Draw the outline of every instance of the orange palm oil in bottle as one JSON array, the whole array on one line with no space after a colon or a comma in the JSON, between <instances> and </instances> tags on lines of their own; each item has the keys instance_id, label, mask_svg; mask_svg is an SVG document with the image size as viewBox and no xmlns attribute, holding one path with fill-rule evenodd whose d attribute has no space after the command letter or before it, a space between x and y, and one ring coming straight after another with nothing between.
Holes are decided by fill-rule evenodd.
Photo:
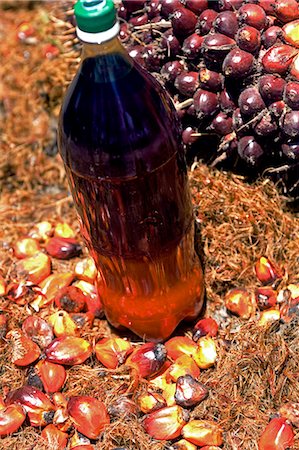
<instances>
[{"instance_id":1,"label":"orange palm oil in bottle","mask_svg":"<svg viewBox=\"0 0 299 450\"><path fill-rule=\"evenodd\" d=\"M127 328L146 340L160 341L169 337L181 320L195 318L202 308L204 287L202 266L194 247L194 220L188 181L184 150L181 142L179 122L171 99L163 87L139 65L132 60L118 38L119 26L113 0L79 0L75 6L78 38L83 42L82 60L77 73L68 89L61 110L58 134L60 153L63 159L70 188L78 214L82 234L98 268L98 291L101 297L107 319L114 326Z\"/></svg>"}]
</instances>

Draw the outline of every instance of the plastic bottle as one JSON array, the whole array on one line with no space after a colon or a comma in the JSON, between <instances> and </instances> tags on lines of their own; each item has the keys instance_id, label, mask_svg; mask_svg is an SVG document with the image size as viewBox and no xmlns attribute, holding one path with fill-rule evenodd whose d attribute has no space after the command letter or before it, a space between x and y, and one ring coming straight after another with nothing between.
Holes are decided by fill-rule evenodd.
<instances>
[{"instance_id":1,"label":"plastic bottle","mask_svg":"<svg viewBox=\"0 0 299 450\"><path fill-rule=\"evenodd\" d=\"M200 312L203 302L203 272L199 258L194 249L194 221L183 146L181 142L179 122L172 102L164 88L148 73L131 59L118 38L119 25L112 0L80 0L75 7L78 37L84 43L81 65L65 96L60 116L59 131L59 149L64 162L70 188L78 214L83 236L98 268L99 275L97 284L107 318L113 326L128 328L146 340L160 341L168 338L181 320L195 318Z\"/></svg>"}]
</instances>

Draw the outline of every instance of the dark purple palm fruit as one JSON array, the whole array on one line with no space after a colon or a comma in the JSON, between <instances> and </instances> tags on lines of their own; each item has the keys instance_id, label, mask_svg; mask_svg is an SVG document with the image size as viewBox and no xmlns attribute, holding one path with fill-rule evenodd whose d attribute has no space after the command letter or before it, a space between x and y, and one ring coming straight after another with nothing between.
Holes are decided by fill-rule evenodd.
<instances>
[{"instance_id":1,"label":"dark purple palm fruit","mask_svg":"<svg viewBox=\"0 0 299 450\"><path fill-rule=\"evenodd\" d=\"M274 25L265 30L262 35L262 42L263 46L267 49L271 47L275 44L279 42L282 42L284 33L281 27L277 26Z\"/></svg>"},{"instance_id":2,"label":"dark purple palm fruit","mask_svg":"<svg viewBox=\"0 0 299 450\"><path fill-rule=\"evenodd\" d=\"M199 86L198 76L198 72L183 72L177 76L175 80L174 84L179 93L187 97L192 97Z\"/></svg>"},{"instance_id":3,"label":"dark purple palm fruit","mask_svg":"<svg viewBox=\"0 0 299 450\"><path fill-rule=\"evenodd\" d=\"M160 15L162 4L161 6L160 0L150 0L150 1L147 8L147 13L150 20Z\"/></svg>"},{"instance_id":4,"label":"dark purple palm fruit","mask_svg":"<svg viewBox=\"0 0 299 450\"><path fill-rule=\"evenodd\" d=\"M219 33L210 33L205 36L202 46L202 54L207 63L213 63L218 66L222 64L223 61L226 56L236 44L233 39L223 34Z\"/></svg>"},{"instance_id":5,"label":"dark purple palm fruit","mask_svg":"<svg viewBox=\"0 0 299 450\"><path fill-rule=\"evenodd\" d=\"M129 30L128 23L126 22L124 22L120 24L120 29L119 36L120 40L124 43L129 41L131 34Z\"/></svg>"},{"instance_id":6,"label":"dark purple palm fruit","mask_svg":"<svg viewBox=\"0 0 299 450\"><path fill-rule=\"evenodd\" d=\"M268 112L253 126L254 133L258 136L263 137L268 136L276 132L278 128L277 124L272 115Z\"/></svg>"},{"instance_id":7,"label":"dark purple palm fruit","mask_svg":"<svg viewBox=\"0 0 299 450\"><path fill-rule=\"evenodd\" d=\"M204 38L203 36L199 36L197 33L193 33L184 40L182 48L183 52L187 57L190 60L196 59L200 54L201 52L202 45Z\"/></svg>"},{"instance_id":8,"label":"dark purple palm fruit","mask_svg":"<svg viewBox=\"0 0 299 450\"><path fill-rule=\"evenodd\" d=\"M145 64L143 56L144 50L144 46L142 45L131 45L133 46L129 46L128 49L127 49L130 56L130 57L134 59L134 61L138 62L140 65L145 66Z\"/></svg>"},{"instance_id":9,"label":"dark purple palm fruit","mask_svg":"<svg viewBox=\"0 0 299 450\"><path fill-rule=\"evenodd\" d=\"M194 101L194 107L196 111L198 119L201 119L211 117L218 111L219 107L219 103L217 94L202 89L198 89L195 93L193 97Z\"/></svg>"},{"instance_id":10,"label":"dark purple palm fruit","mask_svg":"<svg viewBox=\"0 0 299 450\"><path fill-rule=\"evenodd\" d=\"M213 23L213 28L214 26L215 31L223 34L229 37L234 38L235 35L238 30L238 22L237 17L235 12L231 11L224 11L219 13Z\"/></svg>"},{"instance_id":11,"label":"dark purple palm fruit","mask_svg":"<svg viewBox=\"0 0 299 450\"><path fill-rule=\"evenodd\" d=\"M184 71L186 71L186 67L184 63L183 62L178 60L173 60L175 61L170 61L163 65L161 69L161 74L164 79L168 82L173 83L177 77L179 75Z\"/></svg>"},{"instance_id":12,"label":"dark purple palm fruit","mask_svg":"<svg viewBox=\"0 0 299 450\"><path fill-rule=\"evenodd\" d=\"M290 111L285 113L282 117L280 121L280 125L282 130L288 137L295 138L299 137L299 111L297 110L292 110Z\"/></svg>"},{"instance_id":13,"label":"dark purple palm fruit","mask_svg":"<svg viewBox=\"0 0 299 450\"><path fill-rule=\"evenodd\" d=\"M223 87L224 79L223 75L218 72L212 71L206 68L201 68L199 71L199 84L200 88L212 91L212 92L216 92L221 91Z\"/></svg>"},{"instance_id":14,"label":"dark purple palm fruit","mask_svg":"<svg viewBox=\"0 0 299 450\"><path fill-rule=\"evenodd\" d=\"M219 0L218 2L218 6L220 11L228 10L235 11L239 9L242 5L243 4L243 0Z\"/></svg>"},{"instance_id":15,"label":"dark purple palm fruit","mask_svg":"<svg viewBox=\"0 0 299 450\"><path fill-rule=\"evenodd\" d=\"M176 9L170 18L172 25L174 35L180 38L186 37L194 32L196 27L197 21L197 16L190 10L182 6Z\"/></svg>"},{"instance_id":16,"label":"dark purple palm fruit","mask_svg":"<svg viewBox=\"0 0 299 450\"><path fill-rule=\"evenodd\" d=\"M239 155L248 165L252 166L256 166L261 158L263 156L264 152L261 146L256 140L253 136L244 136L239 139L238 144L238 153Z\"/></svg>"},{"instance_id":17,"label":"dark purple palm fruit","mask_svg":"<svg viewBox=\"0 0 299 450\"><path fill-rule=\"evenodd\" d=\"M289 82L285 85L284 94L284 100L287 105L292 109L297 110L299 110L299 82Z\"/></svg>"},{"instance_id":18,"label":"dark purple palm fruit","mask_svg":"<svg viewBox=\"0 0 299 450\"><path fill-rule=\"evenodd\" d=\"M148 20L148 16L147 13L143 13L141 14L132 16L129 20L130 25L134 26L139 26L147 24Z\"/></svg>"},{"instance_id":19,"label":"dark purple palm fruit","mask_svg":"<svg viewBox=\"0 0 299 450\"><path fill-rule=\"evenodd\" d=\"M238 101L238 105L242 114L246 116L253 116L266 108L264 101L257 88L253 87L250 87L243 90L240 95Z\"/></svg>"},{"instance_id":20,"label":"dark purple palm fruit","mask_svg":"<svg viewBox=\"0 0 299 450\"><path fill-rule=\"evenodd\" d=\"M268 109L272 116L277 119L281 118L284 113L285 113L286 109L286 105L284 101L282 100L281 100L273 103L268 106Z\"/></svg>"},{"instance_id":21,"label":"dark purple palm fruit","mask_svg":"<svg viewBox=\"0 0 299 450\"><path fill-rule=\"evenodd\" d=\"M236 105L234 101L228 91L224 88L221 92L219 96L219 100L221 109L222 111L227 113L235 111Z\"/></svg>"},{"instance_id":22,"label":"dark purple palm fruit","mask_svg":"<svg viewBox=\"0 0 299 450\"><path fill-rule=\"evenodd\" d=\"M184 144L186 145L190 145L194 143L198 140L199 136L193 136L197 134L198 134L195 129L190 126L188 126L183 130L182 135L182 139Z\"/></svg>"},{"instance_id":23,"label":"dark purple palm fruit","mask_svg":"<svg viewBox=\"0 0 299 450\"><path fill-rule=\"evenodd\" d=\"M127 18L127 10L123 4L122 1L118 6L117 13L119 18L123 19L124 20L128 19Z\"/></svg>"},{"instance_id":24,"label":"dark purple palm fruit","mask_svg":"<svg viewBox=\"0 0 299 450\"><path fill-rule=\"evenodd\" d=\"M270 104L283 99L283 94L286 83L284 79L278 75L267 74L260 77L258 81L258 89L264 100L268 104Z\"/></svg>"},{"instance_id":25,"label":"dark purple palm fruit","mask_svg":"<svg viewBox=\"0 0 299 450\"><path fill-rule=\"evenodd\" d=\"M176 36L174 35L173 30L172 28L169 29L163 33L160 44L160 47L164 50L167 57L175 57L180 53L181 49L180 43Z\"/></svg>"},{"instance_id":26,"label":"dark purple palm fruit","mask_svg":"<svg viewBox=\"0 0 299 450\"><path fill-rule=\"evenodd\" d=\"M160 48L154 44L149 44L144 47L143 56L144 63L147 70L151 72L159 72L161 67L164 56L163 52L161 52Z\"/></svg>"},{"instance_id":27,"label":"dark purple palm fruit","mask_svg":"<svg viewBox=\"0 0 299 450\"><path fill-rule=\"evenodd\" d=\"M197 28L198 28L201 35L205 35L209 33L212 29L213 23L217 16L217 12L215 10L211 9L207 9L201 13L198 19Z\"/></svg>"},{"instance_id":28,"label":"dark purple palm fruit","mask_svg":"<svg viewBox=\"0 0 299 450\"><path fill-rule=\"evenodd\" d=\"M249 134L248 133L250 129L250 125L247 125L247 121L245 121L241 113L240 108L236 108L233 112L232 117L232 125L233 129L237 136L239 138L247 134Z\"/></svg>"},{"instance_id":29,"label":"dark purple palm fruit","mask_svg":"<svg viewBox=\"0 0 299 450\"><path fill-rule=\"evenodd\" d=\"M281 148L283 153L287 158L291 160L295 160L299 161L299 141L294 141L290 140L282 144Z\"/></svg>"},{"instance_id":30,"label":"dark purple palm fruit","mask_svg":"<svg viewBox=\"0 0 299 450\"><path fill-rule=\"evenodd\" d=\"M122 0L124 7L128 10L126 11L130 14L132 13L140 10L141 12L144 8L144 1L140 0Z\"/></svg>"},{"instance_id":31,"label":"dark purple palm fruit","mask_svg":"<svg viewBox=\"0 0 299 450\"><path fill-rule=\"evenodd\" d=\"M232 78L241 79L246 77L253 71L254 65L254 58L252 54L238 48L234 48L228 53L223 62L223 67L222 65L223 72L226 76Z\"/></svg>"},{"instance_id":32,"label":"dark purple palm fruit","mask_svg":"<svg viewBox=\"0 0 299 450\"><path fill-rule=\"evenodd\" d=\"M243 4L239 9L237 13L239 22L241 24L246 24L255 28L259 30L262 30L266 28L267 21L266 14L264 9L258 5L251 3Z\"/></svg>"},{"instance_id":33,"label":"dark purple palm fruit","mask_svg":"<svg viewBox=\"0 0 299 450\"><path fill-rule=\"evenodd\" d=\"M209 128L213 131L222 136L224 136L232 132L233 131L232 122L232 118L226 114L222 112L219 112L213 120Z\"/></svg>"},{"instance_id":34,"label":"dark purple palm fruit","mask_svg":"<svg viewBox=\"0 0 299 450\"><path fill-rule=\"evenodd\" d=\"M266 13L266 14L271 15L275 14L274 1L272 0L256 0L255 3L256 3L261 7L263 8Z\"/></svg>"},{"instance_id":35,"label":"dark purple palm fruit","mask_svg":"<svg viewBox=\"0 0 299 450\"><path fill-rule=\"evenodd\" d=\"M261 43L261 35L260 31L255 28L248 25L244 25L243 27L239 28L239 29L235 37L237 45L239 46L239 48L247 52L251 53L255 53L260 49Z\"/></svg>"},{"instance_id":36,"label":"dark purple palm fruit","mask_svg":"<svg viewBox=\"0 0 299 450\"><path fill-rule=\"evenodd\" d=\"M181 6L182 6L182 4L180 0L160 0L161 6L161 16L165 18L169 18L170 15L173 14L175 10Z\"/></svg>"},{"instance_id":37,"label":"dark purple palm fruit","mask_svg":"<svg viewBox=\"0 0 299 450\"><path fill-rule=\"evenodd\" d=\"M200 13L207 9L208 9L208 0L182 0L182 1L188 9L189 9L197 15L200 15Z\"/></svg>"}]
</instances>

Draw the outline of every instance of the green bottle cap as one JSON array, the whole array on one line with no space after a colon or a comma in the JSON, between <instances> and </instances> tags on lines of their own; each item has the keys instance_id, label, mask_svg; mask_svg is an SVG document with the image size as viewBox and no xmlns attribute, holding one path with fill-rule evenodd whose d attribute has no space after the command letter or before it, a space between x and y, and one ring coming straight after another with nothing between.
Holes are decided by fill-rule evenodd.
<instances>
[{"instance_id":1,"label":"green bottle cap","mask_svg":"<svg viewBox=\"0 0 299 450\"><path fill-rule=\"evenodd\" d=\"M113 27L116 22L116 10L114 5L113 0L78 0L75 6L74 10L77 23L77 27L81 30L88 33L97 33L106 31Z\"/></svg>"}]
</instances>

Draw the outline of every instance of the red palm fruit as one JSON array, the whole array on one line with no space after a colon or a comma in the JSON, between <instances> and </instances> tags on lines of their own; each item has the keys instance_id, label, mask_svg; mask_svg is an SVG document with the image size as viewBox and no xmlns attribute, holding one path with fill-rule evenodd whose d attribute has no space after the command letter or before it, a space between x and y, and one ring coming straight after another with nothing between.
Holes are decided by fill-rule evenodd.
<instances>
[{"instance_id":1,"label":"red palm fruit","mask_svg":"<svg viewBox=\"0 0 299 450\"><path fill-rule=\"evenodd\" d=\"M1 340L6 336L8 328L8 319L6 315L2 313L0 313L0 340Z\"/></svg>"},{"instance_id":2,"label":"red palm fruit","mask_svg":"<svg viewBox=\"0 0 299 450\"><path fill-rule=\"evenodd\" d=\"M37 316L27 316L22 325L22 330L26 336L27 336L34 342L40 346L38 347L45 348L50 344L54 338L53 330L47 321Z\"/></svg>"},{"instance_id":3,"label":"red palm fruit","mask_svg":"<svg viewBox=\"0 0 299 450\"><path fill-rule=\"evenodd\" d=\"M185 0L184 2L187 8L189 9L197 15L198 15L203 11L207 9L208 9L208 0Z\"/></svg>"},{"instance_id":4,"label":"red palm fruit","mask_svg":"<svg viewBox=\"0 0 299 450\"><path fill-rule=\"evenodd\" d=\"M77 281L72 285L77 287L82 290L82 291L86 296L85 300L86 302L87 311L92 314L97 318L102 318L104 314L103 309L102 303L97 291L95 285L82 280L78 281Z\"/></svg>"},{"instance_id":5,"label":"red palm fruit","mask_svg":"<svg viewBox=\"0 0 299 450\"><path fill-rule=\"evenodd\" d=\"M294 445L294 433L291 425L287 423L286 419L281 417L277 417L272 419L268 424L262 434L259 441L259 450L284 450Z\"/></svg>"},{"instance_id":6,"label":"red palm fruit","mask_svg":"<svg viewBox=\"0 0 299 450\"><path fill-rule=\"evenodd\" d=\"M49 276L40 283L41 291L41 295L40 295L30 303L34 310L39 311L39 309L47 306L52 303L58 291L62 288L69 285L72 281L74 277L73 273L69 272L64 273L56 273Z\"/></svg>"},{"instance_id":7,"label":"red palm fruit","mask_svg":"<svg viewBox=\"0 0 299 450\"><path fill-rule=\"evenodd\" d=\"M248 25L245 25L239 29L235 37L237 45L243 50L251 53L255 53L260 48L261 44L261 35L260 31L255 28Z\"/></svg>"},{"instance_id":8,"label":"red palm fruit","mask_svg":"<svg viewBox=\"0 0 299 450\"><path fill-rule=\"evenodd\" d=\"M211 9L205 9L200 15L198 19L198 27L201 35L205 35L209 33L212 27L213 23L217 16L217 12L215 10Z\"/></svg>"},{"instance_id":9,"label":"red palm fruit","mask_svg":"<svg viewBox=\"0 0 299 450\"><path fill-rule=\"evenodd\" d=\"M216 31L232 38L234 38L234 37L238 30L238 22L236 14L232 11L224 11L219 13L213 23L214 28Z\"/></svg>"},{"instance_id":10,"label":"red palm fruit","mask_svg":"<svg viewBox=\"0 0 299 450\"><path fill-rule=\"evenodd\" d=\"M135 349L131 354L126 361L126 365L130 366L136 369L140 377L148 377L153 375L159 372L166 360L167 353L164 345L160 343L157 344L153 343L145 343L140 347Z\"/></svg>"},{"instance_id":11,"label":"red palm fruit","mask_svg":"<svg viewBox=\"0 0 299 450\"><path fill-rule=\"evenodd\" d=\"M293 60L297 53L296 49L290 45L282 44L280 45L274 46L268 49L264 55L262 59L262 63L263 67L266 72L271 73L284 74L288 69Z\"/></svg>"},{"instance_id":12,"label":"red palm fruit","mask_svg":"<svg viewBox=\"0 0 299 450\"><path fill-rule=\"evenodd\" d=\"M208 368L214 365L217 359L217 351L215 342L212 338L208 336L203 336L205 337L200 338L198 342L197 349L193 356L194 359L199 368L204 369Z\"/></svg>"},{"instance_id":13,"label":"red palm fruit","mask_svg":"<svg viewBox=\"0 0 299 450\"><path fill-rule=\"evenodd\" d=\"M279 408L279 414L284 418L291 422L295 427L299 427L299 403L297 402L290 402L283 405Z\"/></svg>"},{"instance_id":14,"label":"red palm fruit","mask_svg":"<svg viewBox=\"0 0 299 450\"><path fill-rule=\"evenodd\" d=\"M277 301L277 292L273 289L270 287L259 287L255 289L255 296L256 302L258 307L263 310L266 309L271 308L276 305Z\"/></svg>"},{"instance_id":15,"label":"red palm fruit","mask_svg":"<svg viewBox=\"0 0 299 450\"><path fill-rule=\"evenodd\" d=\"M75 286L66 286L59 290L56 295L54 299L55 306L66 311L70 313L75 313L83 311L86 305L86 295L82 291L82 290Z\"/></svg>"},{"instance_id":16,"label":"red palm fruit","mask_svg":"<svg viewBox=\"0 0 299 450\"><path fill-rule=\"evenodd\" d=\"M80 364L87 360L91 356L92 348L88 341L82 338L73 336L66 336L54 339L50 345L46 348L45 353L48 361L59 364L70 365L70 366Z\"/></svg>"},{"instance_id":17,"label":"red palm fruit","mask_svg":"<svg viewBox=\"0 0 299 450\"><path fill-rule=\"evenodd\" d=\"M200 369L194 361L191 356L187 355L180 355L175 361L169 368L168 371L168 375L171 380L175 382L177 381L179 377L183 376L188 374L195 378L198 378L200 373Z\"/></svg>"},{"instance_id":18,"label":"red palm fruit","mask_svg":"<svg viewBox=\"0 0 299 450\"><path fill-rule=\"evenodd\" d=\"M172 15L170 19L172 24L173 31L175 36L181 37L185 37L193 33L195 29L197 22L197 16L190 10L186 8L182 6L176 8Z\"/></svg>"},{"instance_id":19,"label":"red palm fruit","mask_svg":"<svg viewBox=\"0 0 299 450\"><path fill-rule=\"evenodd\" d=\"M168 407L162 408L147 415L143 421L143 425L146 432L153 438L159 440L171 440L177 438L181 433L183 427L188 420L189 416L188 412L179 406L177 405Z\"/></svg>"},{"instance_id":20,"label":"red palm fruit","mask_svg":"<svg viewBox=\"0 0 299 450\"><path fill-rule=\"evenodd\" d=\"M282 29L284 33L284 40L288 43L296 47L299 47L299 20L296 20L286 24Z\"/></svg>"},{"instance_id":21,"label":"red palm fruit","mask_svg":"<svg viewBox=\"0 0 299 450\"><path fill-rule=\"evenodd\" d=\"M244 288L236 288L231 290L226 294L225 299L225 305L228 311L234 314L243 319L249 319L255 312L256 306L254 297L251 292Z\"/></svg>"},{"instance_id":22,"label":"red palm fruit","mask_svg":"<svg viewBox=\"0 0 299 450\"><path fill-rule=\"evenodd\" d=\"M180 439L180 440L174 443L169 449L172 450L196 450L197 448L197 446L196 446L190 442L184 439Z\"/></svg>"},{"instance_id":23,"label":"red palm fruit","mask_svg":"<svg viewBox=\"0 0 299 450\"><path fill-rule=\"evenodd\" d=\"M58 448L63 449L66 447L68 439L68 434L59 430L55 425L51 424L49 424L43 429L41 433L41 437L46 440L49 446L49 448Z\"/></svg>"},{"instance_id":24,"label":"red palm fruit","mask_svg":"<svg viewBox=\"0 0 299 450\"><path fill-rule=\"evenodd\" d=\"M165 400L161 394L154 392L153 393L147 392L142 392L137 398L137 404L141 412L145 414L147 414L160 409L166 406Z\"/></svg>"},{"instance_id":25,"label":"red palm fruit","mask_svg":"<svg viewBox=\"0 0 299 450\"><path fill-rule=\"evenodd\" d=\"M74 269L74 273L75 275L78 279L86 281L93 284L97 276L97 271L93 258L89 257L86 258L81 260L77 262Z\"/></svg>"},{"instance_id":26,"label":"red palm fruit","mask_svg":"<svg viewBox=\"0 0 299 450\"><path fill-rule=\"evenodd\" d=\"M104 403L92 397L86 396L73 396L68 402L67 409L68 413L72 420L76 429L90 439L97 439L101 433L110 423L110 419Z\"/></svg>"},{"instance_id":27,"label":"red palm fruit","mask_svg":"<svg viewBox=\"0 0 299 450\"><path fill-rule=\"evenodd\" d=\"M116 337L114 338L104 338L97 342L94 348L95 353L97 358L106 368L113 369L117 368L119 365L123 364L127 356L132 350L132 346L130 342L126 340L121 338Z\"/></svg>"},{"instance_id":28,"label":"red palm fruit","mask_svg":"<svg viewBox=\"0 0 299 450\"><path fill-rule=\"evenodd\" d=\"M17 241L14 246L14 255L19 259L21 259L32 256L40 251L40 247L39 243L36 239L30 238L24 238Z\"/></svg>"},{"instance_id":29,"label":"red palm fruit","mask_svg":"<svg viewBox=\"0 0 299 450\"><path fill-rule=\"evenodd\" d=\"M217 446L222 445L223 441L222 435L223 431L222 430L217 423L207 420L192 420L182 428L182 436L187 440L198 446L213 445Z\"/></svg>"},{"instance_id":30,"label":"red palm fruit","mask_svg":"<svg viewBox=\"0 0 299 450\"><path fill-rule=\"evenodd\" d=\"M276 280L282 278L283 275L281 270L272 262L266 257L263 256L259 258L255 264L255 273L258 279L258 280L264 284L271 284Z\"/></svg>"},{"instance_id":31,"label":"red palm fruit","mask_svg":"<svg viewBox=\"0 0 299 450\"><path fill-rule=\"evenodd\" d=\"M189 337L185 336L177 336L172 338L165 342L165 346L167 351L167 356L173 360L175 361L176 359L182 355L187 355L191 356L196 352L197 348L197 346Z\"/></svg>"},{"instance_id":32,"label":"red palm fruit","mask_svg":"<svg viewBox=\"0 0 299 450\"><path fill-rule=\"evenodd\" d=\"M41 252L37 252L33 256L25 258L19 261L16 265L16 270L17 274L20 278L24 278L30 281L35 284L38 284L50 275L51 271L51 261L49 257L45 254Z\"/></svg>"},{"instance_id":33,"label":"red palm fruit","mask_svg":"<svg viewBox=\"0 0 299 450\"><path fill-rule=\"evenodd\" d=\"M217 322L212 318L208 317L206 318L201 319L195 324L193 332L193 339L196 343L197 342L199 338L200 338L207 335L211 337L216 337L218 332L218 327L219 329Z\"/></svg>"},{"instance_id":34,"label":"red palm fruit","mask_svg":"<svg viewBox=\"0 0 299 450\"><path fill-rule=\"evenodd\" d=\"M242 6L241 7L238 11L237 13L239 22L244 23L257 29L257 30L261 30L265 28L266 26L267 20L265 10L261 7L252 3L248 4L246 4Z\"/></svg>"},{"instance_id":35,"label":"red palm fruit","mask_svg":"<svg viewBox=\"0 0 299 450\"><path fill-rule=\"evenodd\" d=\"M27 414L31 425L35 427L45 426L52 421L54 414L55 407L54 405L45 394L35 387L26 385L20 388L10 392L7 396L5 401L7 405L15 404L19 404L23 407Z\"/></svg>"},{"instance_id":36,"label":"red palm fruit","mask_svg":"<svg viewBox=\"0 0 299 450\"><path fill-rule=\"evenodd\" d=\"M290 74L292 77L294 79L298 81L299 81L299 55L297 55L294 59L290 67Z\"/></svg>"},{"instance_id":37,"label":"red palm fruit","mask_svg":"<svg viewBox=\"0 0 299 450\"><path fill-rule=\"evenodd\" d=\"M37 363L36 368L38 374L43 384L45 392L50 393L54 393L60 391L66 379L66 373L65 368L61 365L52 363L46 360L42 360Z\"/></svg>"},{"instance_id":38,"label":"red palm fruit","mask_svg":"<svg viewBox=\"0 0 299 450\"><path fill-rule=\"evenodd\" d=\"M6 407L0 408L0 437L6 436L18 430L23 423L26 417L26 414L22 406L18 404L13 404Z\"/></svg>"},{"instance_id":39,"label":"red palm fruit","mask_svg":"<svg viewBox=\"0 0 299 450\"><path fill-rule=\"evenodd\" d=\"M274 4L274 10L276 15L279 20L285 23L286 23L299 18L299 6L297 1L295 0L277 0Z\"/></svg>"},{"instance_id":40,"label":"red palm fruit","mask_svg":"<svg viewBox=\"0 0 299 450\"><path fill-rule=\"evenodd\" d=\"M177 404L183 407L190 407L198 404L206 398L208 394L208 390L205 385L197 381L193 376L189 375L185 375L178 378L176 383L175 400Z\"/></svg>"},{"instance_id":41,"label":"red palm fruit","mask_svg":"<svg viewBox=\"0 0 299 450\"><path fill-rule=\"evenodd\" d=\"M12 345L12 353L11 358L13 363L19 366L27 366L38 359L41 353L41 351L37 344L35 343L23 333L20 329L16 329L8 332L6 337Z\"/></svg>"},{"instance_id":42,"label":"red palm fruit","mask_svg":"<svg viewBox=\"0 0 299 450\"><path fill-rule=\"evenodd\" d=\"M239 79L244 78L252 72L254 64L254 58L252 54L238 48L234 48L226 56L223 62L222 68L223 72L227 77Z\"/></svg>"},{"instance_id":43,"label":"red palm fruit","mask_svg":"<svg viewBox=\"0 0 299 450\"><path fill-rule=\"evenodd\" d=\"M268 49L278 42L281 42L284 35L282 28L274 25L265 30L262 36L262 42L265 49Z\"/></svg>"},{"instance_id":44,"label":"red palm fruit","mask_svg":"<svg viewBox=\"0 0 299 450\"><path fill-rule=\"evenodd\" d=\"M53 257L59 259L66 260L80 255L82 251L82 247L77 241L77 240L73 238L54 237L49 239L45 247L48 254Z\"/></svg>"},{"instance_id":45,"label":"red palm fruit","mask_svg":"<svg viewBox=\"0 0 299 450\"><path fill-rule=\"evenodd\" d=\"M286 84L285 80L279 76L270 74L266 74L259 78L258 83L258 88L260 93L264 100L268 103L272 103L277 101L282 100L284 91Z\"/></svg>"}]
</instances>

